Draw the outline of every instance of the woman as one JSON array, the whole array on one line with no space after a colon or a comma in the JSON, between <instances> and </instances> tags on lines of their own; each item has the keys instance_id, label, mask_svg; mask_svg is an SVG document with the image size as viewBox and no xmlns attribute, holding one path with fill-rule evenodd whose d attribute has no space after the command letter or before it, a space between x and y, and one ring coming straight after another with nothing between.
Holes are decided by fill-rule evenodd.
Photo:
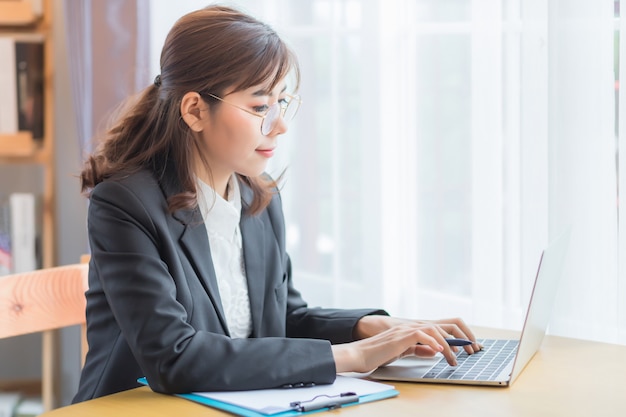
<instances>
[{"instance_id":1,"label":"woman","mask_svg":"<svg viewBox=\"0 0 626 417\"><path fill-rule=\"evenodd\" d=\"M289 118L301 103L296 95L299 73L296 58L270 27L231 8L213 6L185 15L171 29L161 54L161 74L123 113L88 160L81 175L82 189L90 195L88 224L91 253L87 313L89 349L75 402L97 397L138 386L136 379L145 376L154 391L169 393L199 391L255 389L304 384L331 384L338 372L366 372L406 354L433 355L440 352L454 365L455 354L444 338L450 335L475 341L464 349L470 354L480 348L469 328L459 319L430 322L396 319L377 309L349 310L309 308L293 285L290 260L285 250L284 220L276 182L263 173ZM289 74L295 74L295 86L286 83Z\"/></svg>"}]
</instances>

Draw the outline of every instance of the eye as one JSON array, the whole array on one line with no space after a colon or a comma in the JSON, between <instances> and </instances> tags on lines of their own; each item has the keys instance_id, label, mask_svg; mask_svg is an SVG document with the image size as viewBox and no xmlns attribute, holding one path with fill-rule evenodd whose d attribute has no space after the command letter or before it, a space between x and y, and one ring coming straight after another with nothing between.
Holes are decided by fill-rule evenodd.
<instances>
[{"instance_id":1,"label":"eye","mask_svg":"<svg viewBox=\"0 0 626 417\"><path fill-rule=\"evenodd\" d=\"M281 107L285 107L289 102L289 101L288 97L283 97L278 100L279 104Z\"/></svg>"},{"instance_id":2,"label":"eye","mask_svg":"<svg viewBox=\"0 0 626 417\"><path fill-rule=\"evenodd\" d=\"M268 111L269 107L268 105L260 105L258 106L253 106L252 108L254 112L259 113L264 113Z\"/></svg>"}]
</instances>

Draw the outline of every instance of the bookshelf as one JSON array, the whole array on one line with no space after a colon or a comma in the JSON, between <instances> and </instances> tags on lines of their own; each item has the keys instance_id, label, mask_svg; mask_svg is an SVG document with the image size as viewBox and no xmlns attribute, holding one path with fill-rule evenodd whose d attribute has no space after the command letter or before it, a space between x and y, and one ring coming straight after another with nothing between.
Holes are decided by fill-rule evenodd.
<instances>
[{"instance_id":1,"label":"bookshelf","mask_svg":"<svg viewBox=\"0 0 626 417\"><path fill-rule=\"evenodd\" d=\"M0 167L3 171L14 170L21 175L36 176L37 190L16 190L8 189L5 183L0 184L0 193L8 193L16 191L26 191L35 193L39 201L37 212L39 226L39 262L42 267L50 267L56 265L55 240L55 188L54 133L54 92L53 77L54 73L52 28L54 0L0 0L0 37L28 38L35 37L43 42L43 113L41 117L43 124L43 132L40 138L35 138L30 130L18 130L14 132L0 131ZM43 334L43 366L41 379L0 380L0 390L21 392L27 395L41 395L45 409L53 408L55 401L55 372L52 366L54 347L57 343L55 333ZM0 60L0 66L8 64Z\"/></svg>"},{"instance_id":2,"label":"bookshelf","mask_svg":"<svg viewBox=\"0 0 626 417\"><path fill-rule=\"evenodd\" d=\"M14 133L0 133L0 164L6 165L25 164L33 164L41 166L43 170L43 191L41 197L42 228L41 233L41 262L43 267L50 267L55 265L54 234L54 151L53 76L53 47L51 26L52 16L52 0L0 0L0 36L18 36L28 34L38 34L43 38L44 48L44 72L43 76L44 90L43 104L44 108L43 121L45 127L42 139L35 140L30 131L18 131ZM41 10L37 12L37 4L41 4Z\"/></svg>"}]
</instances>

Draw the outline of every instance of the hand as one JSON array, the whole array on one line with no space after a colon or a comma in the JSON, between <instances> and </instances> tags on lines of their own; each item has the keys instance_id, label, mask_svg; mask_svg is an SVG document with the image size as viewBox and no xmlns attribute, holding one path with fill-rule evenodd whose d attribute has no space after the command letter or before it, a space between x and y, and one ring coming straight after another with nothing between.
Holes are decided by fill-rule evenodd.
<instances>
[{"instance_id":1,"label":"hand","mask_svg":"<svg viewBox=\"0 0 626 417\"><path fill-rule=\"evenodd\" d=\"M337 372L368 372L380 366L402 357L410 355L433 356L437 353L442 353L450 365L456 365L456 354L445 341L444 335L446 334L437 324L413 322L407 321L393 326L372 336L353 342L331 346L335 362Z\"/></svg>"},{"instance_id":2,"label":"hand","mask_svg":"<svg viewBox=\"0 0 626 417\"><path fill-rule=\"evenodd\" d=\"M395 326L406 324L418 324L423 325L428 324L437 325L438 329L444 338L459 338L471 340L474 344L465 346L464 349L469 355L479 351L483 348L476 340L474 334L461 318L453 318L430 321L405 319L379 315L370 315L361 318L355 327L354 333L355 339L364 339L385 331ZM451 349L456 352L456 348Z\"/></svg>"}]
</instances>

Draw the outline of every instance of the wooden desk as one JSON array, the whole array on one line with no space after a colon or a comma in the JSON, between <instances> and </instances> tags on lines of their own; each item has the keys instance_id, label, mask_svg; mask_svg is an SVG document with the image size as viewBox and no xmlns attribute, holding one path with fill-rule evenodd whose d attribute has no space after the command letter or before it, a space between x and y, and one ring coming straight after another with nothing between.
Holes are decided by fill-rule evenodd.
<instances>
[{"instance_id":1,"label":"wooden desk","mask_svg":"<svg viewBox=\"0 0 626 417\"><path fill-rule=\"evenodd\" d=\"M399 397L328 412L317 416L383 416L387 417L406 416L521 416L538 417L542 416L593 417L622 415L626 396L626 346L606 344L552 336L547 336L541 348L515 383L510 388L492 387L478 387L415 383L393 383L400 393ZM118 417L231 416L226 413L177 397L154 393L147 386L46 412L41 417L85 417L114 416ZM516 332L484 329L475 329L478 337L516 337Z\"/></svg>"}]
</instances>

